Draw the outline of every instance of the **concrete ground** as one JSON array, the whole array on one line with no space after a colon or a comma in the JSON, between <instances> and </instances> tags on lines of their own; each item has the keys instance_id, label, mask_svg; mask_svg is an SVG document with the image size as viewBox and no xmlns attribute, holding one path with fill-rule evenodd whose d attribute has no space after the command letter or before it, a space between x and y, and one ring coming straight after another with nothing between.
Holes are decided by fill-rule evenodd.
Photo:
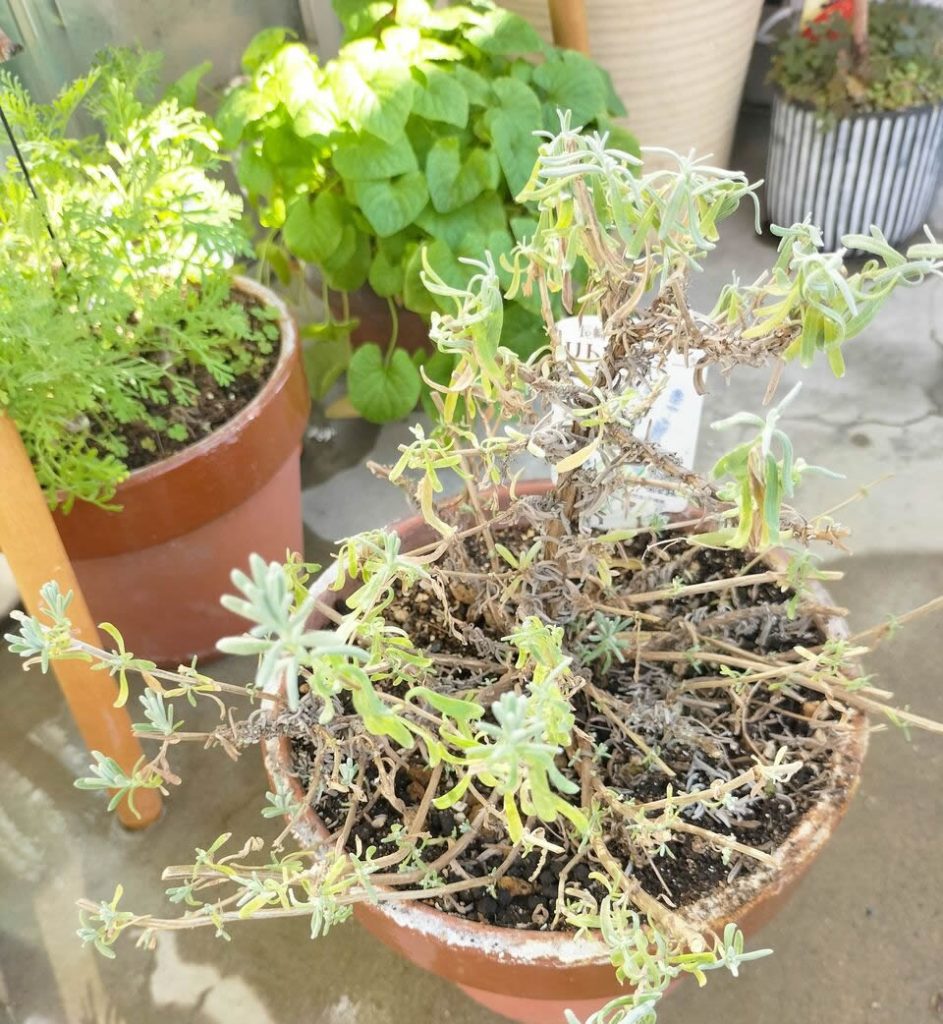
<instances>
[{"instance_id":1,"label":"concrete ground","mask_svg":"<svg viewBox=\"0 0 943 1024\"><path fill-rule=\"evenodd\" d=\"M155 954L126 947L112 963L81 947L75 937L77 897L109 898L116 880L124 882L128 906L155 911L162 907L160 870L228 830L239 836L264 833L262 768L253 752L237 763L189 749L178 760L186 783L172 794L164 819L144 833L124 833L96 798L71 787L88 762L52 682L35 672L23 677L17 660L2 652L0 669L0 1020L25 1024L398 1024L404 1021L499 1024L455 989L398 959L352 922L313 944L302 921L268 922L235 929L231 944L193 932L163 939ZM704 992L685 986L664 1003L662 1024L703 1020L730 1024L934 1024L943 1018L943 738L890 732L874 738L859 793L844 823L785 911L753 942L775 948L776 956L747 966L740 980L715 975ZM821 368L809 373L788 425L799 455L846 474L845 482L815 481L804 492L802 507L819 511L880 477L890 476L841 515L855 529L854 556L828 559L848 574L832 591L860 628L943 593L943 285L935 283L896 296L883 316L847 350L849 373L837 383ZM382 430L352 422L309 439L304 458L309 555L322 558L337 537L393 519L403 510L398 494L368 475L362 460L389 457L406 432L402 423ZM868 659L868 665L905 705L943 720L940 617L910 625ZM768 265L773 254L769 240L753 236L748 214L728 226L723 247L693 291L704 305L734 267L745 277ZM746 370L708 399L705 423L741 408L758 408L766 378ZM763 119L745 117L736 162L760 174L765 143ZM706 468L720 449L718 438L705 430L698 461ZM237 677L247 670L230 659L215 666L221 677Z\"/></svg>"}]
</instances>

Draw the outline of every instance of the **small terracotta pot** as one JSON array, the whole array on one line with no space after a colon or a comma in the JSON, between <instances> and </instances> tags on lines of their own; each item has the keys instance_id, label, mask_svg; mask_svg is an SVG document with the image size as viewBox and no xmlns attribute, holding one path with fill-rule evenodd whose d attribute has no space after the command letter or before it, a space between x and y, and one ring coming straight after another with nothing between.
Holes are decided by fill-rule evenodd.
<instances>
[{"instance_id":1,"label":"small terracotta pot","mask_svg":"<svg viewBox=\"0 0 943 1024\"><path fill-rule=\"evenodd\" d=\"M236 278L236 287L280 311L281 356L264 388L234 418L213 433L164 460L132 472L118 488L114 500L122 509L112 513L85 502L77 502L69 514L55 513L55 520L95 620L112 622L122 631L128 650L164 665L176 665L197 656L205 659L219 655L214 645L221 637L244 630L244 620L220 607L220 597L232 589L229 577L233 567L245 567L253 551L270 560L284 560L286 552L303 550L299 453L310 406L295 324L284 303L270 290L248 279Z\"/></svg>"},{"instance_id":2,"label":"small terracotta pot","mask_svg":"<svg viewBox=\"0 0 943 1024\"><path fill-rule=\"evenodd\" d=\"M355 905L356 919L373 935L414 964L458 985L466 994L490 1010L525 1024L562 1024L567 1007L583 1019L610 1000L631 990L619 984L603 943L591 937L576 938L573 933L519 930L475 923L417 902L397 901L393 892L391 900ZM728 922L735 922L748 934L755 932L782 908L797 883L824 846L844 814L857 787L868 740L866 716L857 714L845 738L836 747L831 766L831 783L774 854L776 865L763 865L682 910L686 921L706 936L721 931ZM300 802L305 794L292 769L289 739L282 737L266 741L263 752L268 775L287 782ZM439 537L419 516L393 525L407 551ZM310 807L292 829L303 848L314 849L328 834ZM335 573L329 569L314 586L322 602L332 607L342 595L330 589ZM824 624L830 637L848 635L844 619L830 619ZM540 493L548 489L546 482L531 483L518 488L521 493ZM824 589L815 584L814 597L825 606L832 603ZM774 551L768 560L773 567L784 567L786 557ZM313 628L327 628L327 620L317 616L312 621Z\"/></svg>"},{"instance_id":3,"label":"small terracotta pot","mask_svg":"<svg viewBox=\"0 0 943 1024\"><path fill-rule=\"evenodd\" d=\"M392 322L387 299L377 296L367 285L348 294L349 313L360 322L351 335L351 342L354 348L372 341L385 351L392 332ZM397 346L411 353L422 350L431 350L427 323L417 314L398 305L397 310L398 323ZM343 314L340 297L332 292L331 305L333 315L339 318Z\"/></svg>"}]
</instances>

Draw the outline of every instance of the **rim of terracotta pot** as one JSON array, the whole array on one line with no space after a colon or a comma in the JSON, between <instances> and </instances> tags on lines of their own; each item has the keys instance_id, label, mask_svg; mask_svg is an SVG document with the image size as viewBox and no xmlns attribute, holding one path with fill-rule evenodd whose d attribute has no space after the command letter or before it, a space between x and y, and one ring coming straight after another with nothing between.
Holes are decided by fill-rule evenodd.
<instances>
[{"instance_id":1,"label":"rim of terracotta pot","mask_svg":"<svg viewBox=\"0 0 943 1024\"><path fill-rule=\"evenodd\" d=\"M726 923L760 915L764 905L792 886L823 848L846 811L856 790L869 738L867 717L861 712L852 712L847 733L835 743L826 789L774 852L774 865L760 864L749 874L721 886L681 910L686 921L701 933L720 932ZM388 918L392 923L450 947L454 951L496 956L507 964L531 967L612 968L607 949L600 939L563 931L521 930L473 922L419 902L393 899L364 904L364 908ZM296 799L303 801L306 795L291 767L290 741L286 736L265 740L263 756L268 776L286 779ZM315 849L329 833L309 805L291 830L304 849ZM336 564L328 567L311 589L332 606L341 594L329 589L336 576ZM390 524L402 537L428 531L431 537L438 536L419 515ZM849 635L845 619L830 617L819 623L831 639ZM818 603L831 607L832 600L823 586L812 580L808 586ZM774 568L784 568L789 558L783 550L775 549L765 559ZM532 482L517 492L537 494L548 488L545 482ZM267 693L282 692L285 683L278 679L267 687Z\"/></svg>"},{"instance_id":2,"label":"rim of terracotta pot","mask_svg":"<svg viewBox=\"0 0 943 1024\"><path fill-rule=\"evenodd\" d=\"M117 489L113 500L121 509L112 512L78 500L68 514L55 512L57 526L72 558L98 558L161 543L194 530L247 500L281 466L289 452L299 444L311 405L301 358L297 326L284 300L264 285L243 276L234 276L233 286L277 311L280 334L280 352L276 365L260 390L236 415L206 436L166 458L132 471ZM217 464L212 475L206 472L208 459Z\"/></svg>"}]
</instances>

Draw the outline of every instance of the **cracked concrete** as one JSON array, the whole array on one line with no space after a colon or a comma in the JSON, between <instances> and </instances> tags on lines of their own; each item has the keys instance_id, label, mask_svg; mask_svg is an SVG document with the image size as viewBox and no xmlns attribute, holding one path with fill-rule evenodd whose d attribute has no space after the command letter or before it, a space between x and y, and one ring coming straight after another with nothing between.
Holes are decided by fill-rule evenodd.
<instances>
[{"instance_id":1,"label":"cracked concrete","mask_svg":"<svg viewBox=\"0 0 943 1024\"><path fill-rule=\"evenodd\" d=\"M258 758L250 754L236 763L188 749L178 758L185 784L173 794L163 819L145 833L128 834L104 813L102 802L71 787L87 760L52 682L34 673L24 677L16 660L0 653L0 683L7 701L0 725L0 1019L14 1024L387 1024L407 1020L457 1024L500 1024L451 987L401 961L352 923L313 944L302 920L235 927L231 944L192 932L162 941L156 954L128 948L112 963L79 946L73 903L79 895L110 898L116 879L125 883L127 904L152 911L162 907L160 868L181 861L222 832L264 834L276 827L259 816L265 784ZM741 978L713 977L704 992L684 986L663 1005L662 1024L702 1020L742 1024L940 1024L943 993L943 864L938 847L943 829L943 739L892 732L874 738L861 789L846 820L785 911L756 939L777 955L746 967ZM803 509L823 510L872 480L894 474L840 514L854 529L855 559L833 555L830 564L848 573L832 590L860 628L943 593L943 409L943 352L939 332L943 288L937 283L898 295L872 327L849 347L846 380L834 381L824 372L788 372L781 393L802 375L805 385L786 422L800 455L846 474L845 482L812 478L800 496ZM362 423L344 423L329 441L311 439L304 454L307 554L323 560L336 537L398 517L406 508L399 494L363 469L364 458L388 459L407 435L403 423L379 430ZM916 710L943 719L939 619L917 622L868 659L868 668ZM734 268L753 276L773 258L769 239L754 237L745 213L732 225L710 270L694 285L694 301L705 305ZM756 371L740 371L727 388L713 380L704 422L758 406L767 380ZM765 145L761 126L748 118L737 151L741 164L756 173ZM728 439L704 429L698 463L708 467ZM239 680L247 668L228 658L215 667L219 674Z\"/></svg>"}]
</instances>

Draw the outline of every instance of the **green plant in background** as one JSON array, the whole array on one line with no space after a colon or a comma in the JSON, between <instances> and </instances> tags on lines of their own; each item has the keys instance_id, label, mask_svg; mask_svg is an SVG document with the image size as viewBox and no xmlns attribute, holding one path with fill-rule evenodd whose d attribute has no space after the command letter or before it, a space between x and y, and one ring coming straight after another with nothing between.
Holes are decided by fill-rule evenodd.
<instances>
[{"instance_id":1,"label":"green plant in background","mask_svg":"<svg viewBox=\"0 0 943 1024\"><path fill-rule=\"evenodd\" d=\"M720 222L756 191L743 175L679 158L677 169L640 173L635 162L564 120L560 132L546 137L523 193L538 209L535 230L501 259L511 296L530 288L544 314L550 350L527 361L501 343L505 306L497 264L486 254L465 286L450 286L427 262L423 280L448 311L432 313L431 338L456 364L448 383L434 388L437 426L403 445L388 478L414 496L429 528L410 550L393 530L375 530L344 540L329 581L306 590L299 562L267 565L256 557L227 604L252 625L222 648L258 659L255 681L246 687L214 682L191 666L171 672L71 639L66 599L49 586L43 620L22 616L10 649L45 669L55 657L81 657L117 676L137 671L148 685L140 734L158 749L129 775L98 755L83 788L134 790L179 782L167 760L177 742L213 743L232 753L265 739L288 738L300 759L259 809L266 817L279 807L296 823L311 805L330 833L314 847L282 852L291 824L264 854L259 840L226 854L227 834L198 850L192 864L167 869L169 899L186 907L171 919L119 910L117 901L83 902L80 936L107 956L123 932L208 927L225 936L230 925L253 917L305 916L315 937L346 918L356 902L432 900L439 909L488 920L474 902L516 869L523 880L554 864L561 878L542 919L522 918L518 925L593 934L628 990L593 1019L600 1024L650 1024L672 979L740 966L767 951L746 952L739 928L695 918L658 874L681 844L721 872L776 869L778 842L752 840L765 798L790 803L788 784L822 743L829 764L866 712L941 732L943 727L886 703L889 695L855 672L863 644L809 631L823 607L806 545L843 536L831 518L803 518L784 501L803 469L778 421L788 397L765 419L739 419L758 432L718 462L723 488L687 470L638 431L671 354L696 353L700 366L766 365L829 352L852 336L892 288L943 273L943 247L931 240L900 254L871 238L877 256L852 275L806 245L816 234L805 224L783 231L778 267L749 286L729 285L712 316L699 316L686 306L686 281L716 245ZM694 511L690 518L598 530L597 513L627 489L643 506L652 487L682 496ZM558 343L555 303L569 312L599 315L607 347L594 365L581 364ZM247 701L244 720L231 713L210 733L185 730L168 707L224 694ZM551 480L542 494L515 488L525 458L541 460ZM484 872L465 870L462 859L477 841L491 857ZM448 470L464 487L457 501L435 503ZM766 556L777 541L788 542L794 557L785 568ZM784 698L793 702L764 726L764 716ZM819 330L826 305L835 331Z\"/></svg>"},{"instance_id":2,"label":"green plant in background","mask_svg":"<svg viewBox=\"0 0 943 1024\"><path fill-rule=\"evenodd\" d=\"M826 125L855 113L900 110L943 101L943 10L937 7L897 0L871 4L866 16L867 35L859 42L855 40L854 17L849 18L843 5L837 5L827 18L808 25L803 32L786 34L776 45L769 78L788 100L813 106ZM868 5L856 0L863 11Z\"/></svg>"},{"instance_id":3,"label":"green plant in background","mask_svg":"<svg viewBox=\"0 0 943 1024\"><path fill-rule=\"evenodd\" d=\"M538 151L534 131L556 126L558 107L571 108L575 122L609 132L613 146L635 152L635 141L611 119L624 111L605 72L582 54L546 46L524 20L484 0L437 9L427 0L365 3L335 0L346 34L339 56L321 68L307 48L281 29L266 30L251 43L242 59L247 78L227 95L216 120L227 146L238 147L237 174L265 232L258 251L282 277L289 274L292 259L317 267L324 281L326 322L308 327L308 370L315 397L321 397L346 368L350 401L362 416L377 423L398 418L413 410L423 387L418 367L427 354L412 359L397 346L397 308L428 316L449 303L424 288L421 279L422 258L451 286L464 287L472 273L461 261L490 251L497 259L535 229L533 210L512 202L526 183ZM351 352L349 313L333 314L326 290L348 293L367 285L389 304L393 333ZM536 301L520 294L507 310L501 342L525 358L545 342ZM454 359L440 353L429 357L425 372L438 381L447 380Z\"/></svg>"},{"instance_id":4,"label":"green plant in background","mask_svg":"<svg viewBox=\"0 0 943 1024\"><path fill-rule=\"evenodd\" d=\"M117 51L104 56L85 77L71 84L50 105L35 104L14 77L0 72L0 100L19 139L38 196L34 199L13 156L8 157L0 182L0 407L16 422L50 504L108 500L127 471L130 430L143 450L158 455L164 445L195 440L203 434L185 413L196 397L193 372L204 368L221 388L239 374L256 372L277 343L278 329L269 312L256 306L251 313L232 295L233 262L251 251L241 224L242 202L209 174L219 166L219 137L203 114L180 104L174 90L158 103L149 100L160 60L155 55ZM71 137L90 122L97 133Z\"/></svg>"}]
</instances>

